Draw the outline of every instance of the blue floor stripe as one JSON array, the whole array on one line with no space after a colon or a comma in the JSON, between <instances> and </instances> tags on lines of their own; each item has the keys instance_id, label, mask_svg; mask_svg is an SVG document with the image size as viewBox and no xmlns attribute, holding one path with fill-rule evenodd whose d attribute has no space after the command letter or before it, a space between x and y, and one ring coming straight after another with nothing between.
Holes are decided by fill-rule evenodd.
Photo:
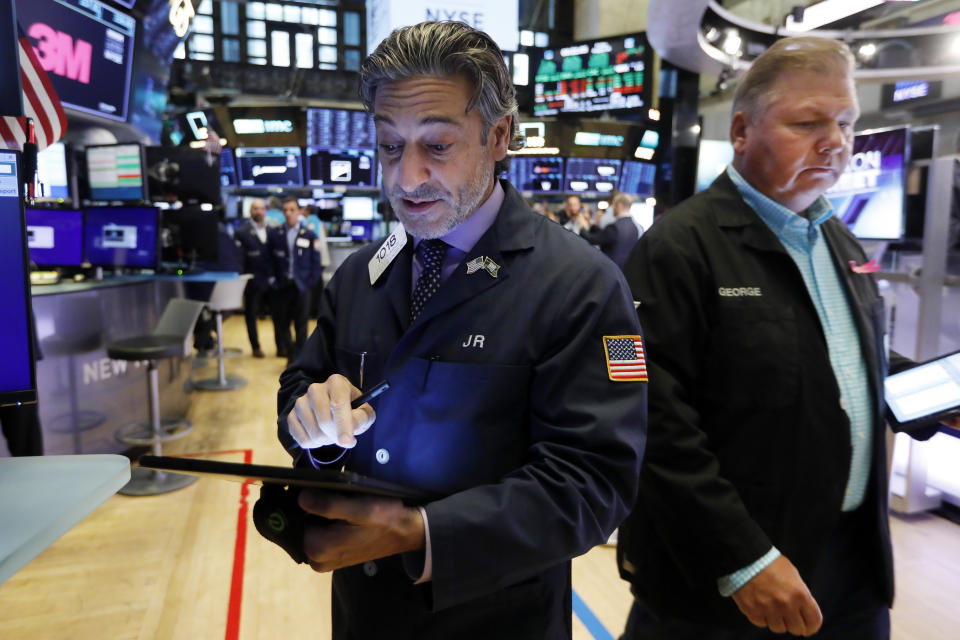
<instances>
[{"instance_id":1,"label":"blue floor stripe","mask_svg":"<svg viewBox=\"0 0 960 640\"><path fill-rule=\"evenodd\" d=\"M613 635L608 631L586 604L574 590L572 593L572 598L573 612L580 620L591 634L595 640L615 640Z\"/></svg>"}]
</instances>

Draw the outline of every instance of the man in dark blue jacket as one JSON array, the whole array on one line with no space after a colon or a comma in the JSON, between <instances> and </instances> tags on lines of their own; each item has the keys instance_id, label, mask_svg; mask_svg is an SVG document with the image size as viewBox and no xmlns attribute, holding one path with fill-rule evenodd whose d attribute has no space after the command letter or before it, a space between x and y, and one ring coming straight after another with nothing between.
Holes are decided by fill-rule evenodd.
<instances>
[{"instance_id":1,"label":"man in dark blue jacket","mask_svg":"<svg viewBox=\"0 0 960 640\"><path fill-rule=\"evenodd\" d=\"M257 325L258 314L264 302L269 302L269 293L274 282L273 261L269 243L269 230L265 220L266 207L262 199L258 198L252 201L250 208L250 220L236 229L235 237L243 252L244 272L253 275L246 285L244 292L244 312L248 334L254 358L263 358L264 354L260 347ZM281 351L279 336L276 336L278 355Z\"/></svg>"},{"instance_id":2,"label":"man in dark blue jacket","mask_svg":"<svg viewBox=\"0 0 960 640\"><path fill-rule=\"evenodd\" d=\"M614 221L601 228L598 224L592 224L587 215L583 213L579 213L580 235L597 247L620 267L623 267L639 237L639 230L630 213L632 201L630 195L619 193L612 198L610 205L614 217Z\"/></svg>"},{"instance_id":3,"label":"man in dark blue jacket","mask_svg":"<svg viewBox=\"0 0 960 640\"><path fill-rule=\"evenodd\" d=\"M279 356L286 355L289 361L295 359L306 340L310 288L321 279L323 270L318 239L313 232L301 224L300 208L296 198L288 197L282 202L285 225L271 230L270 245L273 262L272 266L275 279L275 288L272 309ZM296 341L291 340L290 328L291 320L294 325Z\"/></svg>"},{"instance_id":4,"label":"man in dark blue jacket","mask_svg":"<svg viewBox=\"0 0 960 640\"><path fill-rule=\"evenodd\" d=\"M361 94L376 123L384 191L402 224L382 245L365 247L347 258L324 291L317 328L297 361L282 375L278 401L280 438L300 466L329 464L445 496L418 508L393 500L302 492L299 504L309 512L346 522L308 528L303 547L316 571L333 571L333 638L570 639L572 635L570 559L607 540L633 500L645 435L645 364L638 322L621 271L581 239L531 211L511 184L495 179L505 169L507 148L516 146L516 95L498 45L487 35L459 22L428 22L394 31L362 65ZM385 378L391 388L369 403L351 412L350 401Z\"/></svg>"}]
</instances>

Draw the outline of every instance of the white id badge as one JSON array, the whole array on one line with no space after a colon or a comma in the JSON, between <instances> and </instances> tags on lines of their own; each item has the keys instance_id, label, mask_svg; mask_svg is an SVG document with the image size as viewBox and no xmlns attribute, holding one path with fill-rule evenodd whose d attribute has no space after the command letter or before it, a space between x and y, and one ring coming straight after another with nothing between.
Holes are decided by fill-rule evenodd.
<instances>
[{"instance_id":1,"label":"white id badge","mask_svg":"<svg viewBox=\"0 0 960 640\"><path fill-rule=\"evenodd\" d=\"M402 224L398 223L395 229L386 239L368 263L368 268L371 286L373 285L401 251L407 242L407 237Z\"/></svg>"}]
</instances>

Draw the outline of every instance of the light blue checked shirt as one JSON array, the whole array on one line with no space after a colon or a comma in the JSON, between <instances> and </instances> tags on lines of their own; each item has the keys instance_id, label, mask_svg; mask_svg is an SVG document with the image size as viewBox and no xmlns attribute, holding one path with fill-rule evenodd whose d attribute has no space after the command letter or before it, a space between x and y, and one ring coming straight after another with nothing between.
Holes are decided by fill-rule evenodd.
<instances>
[{"instance_id":1,"label":"light blue checked shirt","mask_svg":"<svg viewBox=\"0 0 960 640\"><path fill-rule=\"evenodd\" d=\"M837 272L819 225L835 214L826 198L821 197L806 210L807 217L800 216L756 190L730 165L726 171L745 201L773 231L799 269L815 307L826 337L832 369L840 389L841 405L850 419L851 427L852 459L842 510L851 512L862 503L870 470L871 432L873 416L866 364L862 354L859 336L840 276ZM718 580L718 587L722 596L729 596L778 558L781 553L774 547L753 564Z\"/></svg>"}]
</instances>

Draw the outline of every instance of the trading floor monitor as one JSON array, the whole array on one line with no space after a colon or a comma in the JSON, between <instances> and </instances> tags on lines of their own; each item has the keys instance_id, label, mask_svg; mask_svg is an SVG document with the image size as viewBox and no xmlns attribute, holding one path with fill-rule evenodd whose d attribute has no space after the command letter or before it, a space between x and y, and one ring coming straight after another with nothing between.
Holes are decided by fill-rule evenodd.
<instances>
[{"instance_id":1,"label":"trading floor monitor","mask_svg":"<svg viewBox=\"0 0 960 640\"><path fill-rule=\"evenodd\" d=\"M0 316L0 351L3 355L3 364L0 368L0 405L37 401L31 321L29 310L31 305L28 275L28 265L22 185L19 163L19 152L0 150L0 272L3 276L0 280L0 298L3 302L3 312Z\"/></svg>"}]
</instances>

